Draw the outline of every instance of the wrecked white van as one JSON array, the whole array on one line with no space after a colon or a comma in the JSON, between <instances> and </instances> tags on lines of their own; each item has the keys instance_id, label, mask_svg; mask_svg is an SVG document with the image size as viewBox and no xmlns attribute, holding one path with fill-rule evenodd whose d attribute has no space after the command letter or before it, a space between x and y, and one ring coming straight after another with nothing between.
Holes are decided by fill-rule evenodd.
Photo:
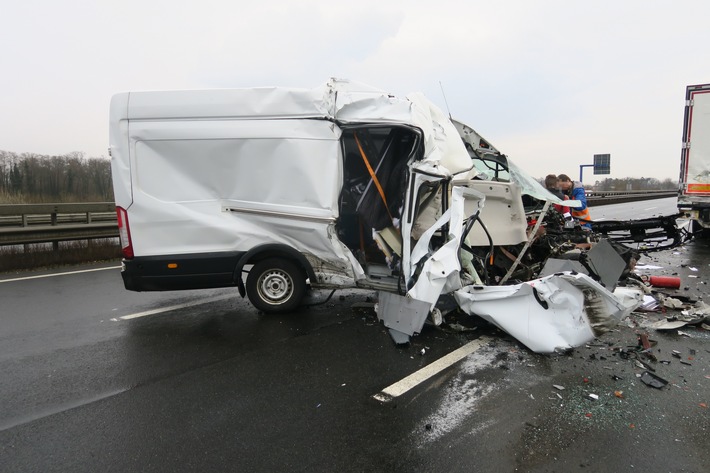
<instances>
[{"instance_id":1,"label":"wrecked white van","mask_svg":"<svg viewBox=\"0 0 710 473\"><path fill-rule=\"evenodd\" d=\"M260 311L289 311L299 303L307 287L324 288L359 287L406 293L432 307L446 284L455 288L458 270L458 239L463 219L463 202L467 194L477 201L481 197L462 188L455 192L451 188L452 177L467 173L473 165L456 130L445 115L420 94L401 99L361 84L335 79L316 89L261 88L234 90L135 92L114 95L110 113L110 151L115 195L124 261L122 275L127 290L146 291L236 286ZM436 251L449 246L446 257ZM243 283L244 267L251 267Z\"/></svg>"},{"instance_id":2,"label":"wrecked white van","mask_svg":"<svg viewBox=\"0 0 710 473\"><path fill-rule=\"evenodd\" d=\"M491 282L475 264L476 248L522 243L531 238L520 199L522 185L495 177L477 180L471 153L483 145L471 129L450 119L419 93L402 99L362 84L334 79L315 89L268 88L120 93L112 97L110 113L110 155L123 258L122 277L126 288L137 292L234 286L259 309L266 312L290 311L298 305L308 288L364 288L381 290L378 314L395 338L419 333L428 315L436 315L436 304L442 294L455 294L464 311L492 313L496 324L495 301L527 294L534 298L515 299L565 316L564 325L572 324L573 337L560 336L536 347L542 352L568 348L595 335L588 317L582 317L592 299L605 299L595 313L609 319L625 311L612 294L583 274L564 284L554 274L544 282L524 282L540 288L499 291ZM487 195L490 215L498 215L487 229L481 221ZM556 199L534 182L527 191L549 200ZM562 287L573 293L569 298L550 288ZM499 305L507 313L511 307Z\"/></svg>"}]
</instances>

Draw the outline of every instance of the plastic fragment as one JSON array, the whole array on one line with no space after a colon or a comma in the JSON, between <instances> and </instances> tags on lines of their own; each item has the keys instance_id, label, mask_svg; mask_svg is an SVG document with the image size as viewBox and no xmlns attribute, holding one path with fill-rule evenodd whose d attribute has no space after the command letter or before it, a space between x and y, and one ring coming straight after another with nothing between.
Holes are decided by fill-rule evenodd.
<instances>
[{"instance_id":1,"label":"plastic fragment","mask_svg":"<svg viewBox=\"0 0 710 473\"><path fill-rule=\"evenodd\" d=\"M598 400L599 398L600 397L596 394L591 393L588 395L590 399L594 400Z\"/></svg>"},{"instance_id":2,"label":"plastic fragment","mask_svg":"<svg viewBox=\"0 0 710 473\"><path fill-rule=\"evenodd\" d=\"M554 388L561 391L566 389L563 387L565 386L558 385L553 385Z\"/></svg>"},{"instance_id":3,"label":"plastic fragment","mask_svg":"<svg viewBox=\"0 0 710 473\"><path fill-rule=\"evenodd\" d=\"M662 330L674 330L684 326L688 323L687 322L678 320L668 321L670 320L660 320L650 326L656 330L664 331Z\"/></svg>"},{"instance_id":4,"label":"plastic fragment","mask_svg":"<svg viewBox=\"0 0 710 473\"><path fill-rule=\"evenodd\" d=\"M619 390L615 391L614 392L615 397L624 399L623 392L624 391L617 391Z\"/></svg>"},{"instance_id":5,"label":"plastic fragment","mask_svg":"<svg viewBox=\"0 0 710 473\"><path fill-rule=\"evenodd\" d=\"M705 403L699 403L699 406L703 408L708 408L708 405Z\"/></svg>"},{"instance_id":6,"label":"plastic fragment","mask_svg":"<svg viewBox=\"0 0 710 473\"><path fill-rule=\"evenodd\" d=\"M667 308L676 309L683 307L683 302L678 299L670 297L666 297L663 302L663 306Z\"/></svg>"},{"instance_id":7,"label":"plastic fragment","mask_svg":"<svg viewBox=\"0 0 710 473\"><path fill-rule=\"evenodd\" d=\"M640 379L643 383L649 386L657 389L661 389L668 384L668 381L648 371L646 371L641 375Z\"/></svg>"},{"instance_id":8,"label":"plastic fragment","mask_svg":"<svg viewBox=\"0 0 710 473\"><path fill-rule=\"evenodd\" d=\"M646 333L642 333L638 335L639 342L645 351L646 350L650 349L652 346L647 334Z\"/></svg>"}]
</instances>

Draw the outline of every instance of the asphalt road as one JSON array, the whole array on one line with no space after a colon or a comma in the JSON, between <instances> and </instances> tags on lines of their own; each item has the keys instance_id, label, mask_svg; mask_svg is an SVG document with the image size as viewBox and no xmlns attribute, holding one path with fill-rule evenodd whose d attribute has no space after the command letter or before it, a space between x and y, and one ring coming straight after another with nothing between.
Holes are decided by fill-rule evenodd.
<instances>
[{"instance_id":1,"label":"asphalt road","mask_svg":"<svg viewBox=\"0 0 710 473\"><path fill-rule=\"evenodd\" d=\"M394 472L547 471L623 472L628 471L710 471L710 413L710 332L692 326L663 334L647 326L663 314L641 313L597 341L568 355L538 356L491 327L473 320L457 320L475 330L462 332L427 326L408 348L396 348L370 308L374 294L362 291L339 291L330 302L279 316L259 314L233 290L156 293L125 292L115 263L0 276L0 472L177 471L390 471ZM681 248L645 255L639 263L654 266L646 274L679 275L682 288L665 292L694 300L707 297L710 243L696 240ZM386 403L374 399L373 395L468 344L478 344L474 352ZM622 358L619 348L636 347L638 333L649 333L658 362L646 364L670 384L659 390L643 385L637 376L643 372L634 359ZM592 208L592 217L601 218L599 211L614 212L614 206ZM323 300L328 293L314 292L312 302Z\"/></svg>"}]
</instances>

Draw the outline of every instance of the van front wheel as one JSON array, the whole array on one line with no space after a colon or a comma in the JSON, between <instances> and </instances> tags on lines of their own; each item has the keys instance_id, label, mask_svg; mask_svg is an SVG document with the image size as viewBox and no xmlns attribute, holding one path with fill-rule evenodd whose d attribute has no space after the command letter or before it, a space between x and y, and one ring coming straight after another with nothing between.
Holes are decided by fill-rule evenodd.
<instances>
[{"instance_id":1,"label":"van front wheel","mask_svg":"<svg viewBox=\"0 0 710 473\"><path fill-rule=\"evenodd\" d=\"M306 279L305 272L298 266L291 261L278 259L268 259L256 263L249 272L246 283L246 290L250 301L257 309L268 313L287 312L296 308L304 296L306 287Z\"/></svg>"}]
</instances>

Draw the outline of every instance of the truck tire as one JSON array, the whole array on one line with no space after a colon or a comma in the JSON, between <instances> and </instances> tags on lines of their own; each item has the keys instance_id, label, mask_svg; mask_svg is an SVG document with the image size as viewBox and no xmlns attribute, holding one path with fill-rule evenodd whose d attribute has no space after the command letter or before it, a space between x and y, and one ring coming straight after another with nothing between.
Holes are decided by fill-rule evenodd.
<instances>
[{"instance_id":1,"label":"truck tire","mask_svg":"<svg viewBox=\"0 0 710 473\"><path fill-rule=\"evenodd\" d=\"M246 283L246 291L250 301L258 310L268 313L288 312L294 310L300 303L305 293L306 285L306 276L304 270L293 262L288 260L270 258L256 263L249 272Z\"/></svg>"}]
</instances>

